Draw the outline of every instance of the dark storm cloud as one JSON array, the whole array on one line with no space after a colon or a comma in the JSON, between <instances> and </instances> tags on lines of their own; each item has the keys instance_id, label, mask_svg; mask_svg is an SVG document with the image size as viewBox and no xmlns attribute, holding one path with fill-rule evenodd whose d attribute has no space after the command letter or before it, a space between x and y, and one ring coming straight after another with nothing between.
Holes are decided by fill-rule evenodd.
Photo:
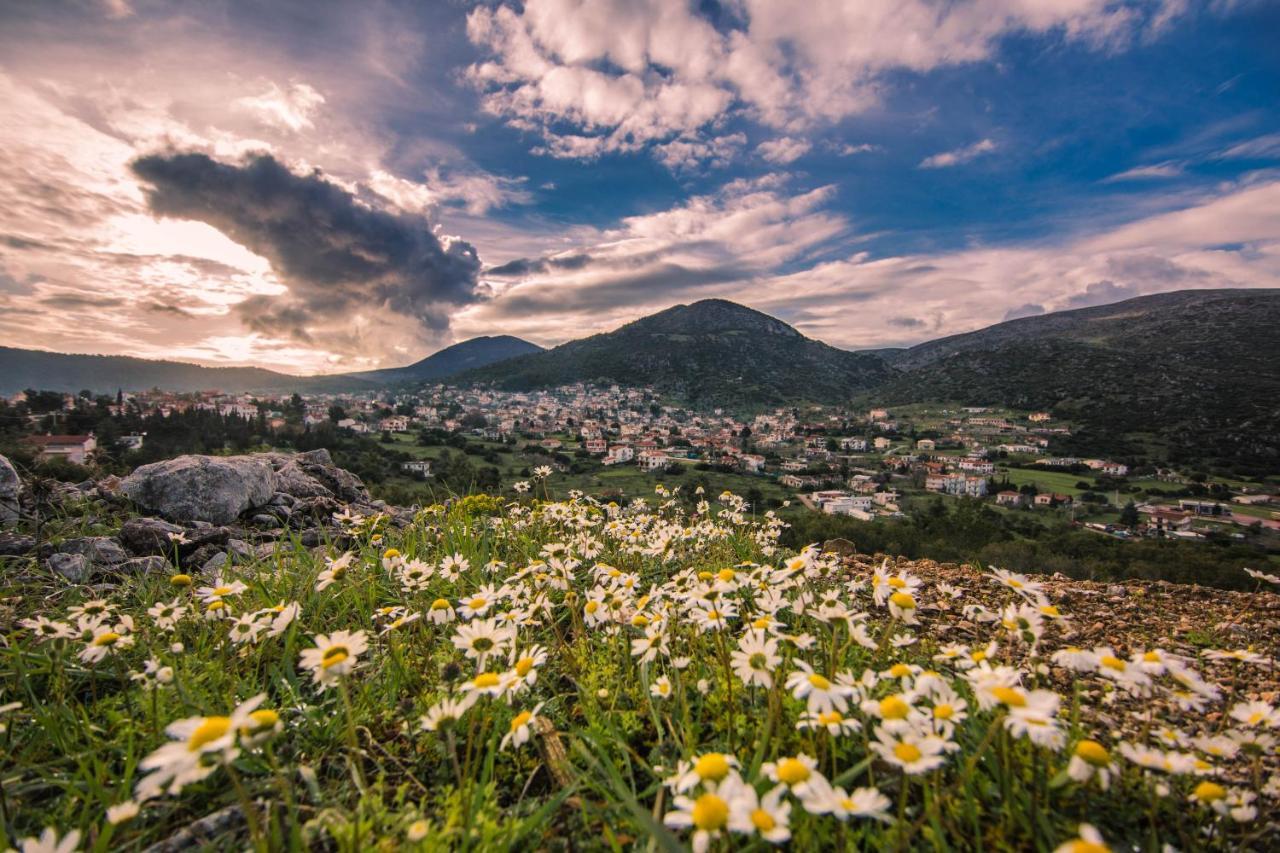
<instances>
[{"instance_id":1,"label":"dark storm cloud","mask_svg":"<svg viewBox=\"0 0 1280 853\"><path fill-rule=\"evenodd\" d=\"M536 273L545 273L552 270L563 270L572 271L582 269L594 260L587 254L576 254L567 256L535 259L529 258L519 258L488 270L487 274L500 277L518 277Z\"/></svg>"},{"instance_id":2,"label":"dark storm cloud","mask_svg":"<svg viewBox=\"0 0 1280 853\"><path fill-rule=\"evenodd\" d=\"M906 317L892 317L887 320L887 324L897 327L907 329L915 329L922 328L928 325L926 321L918 318Z\"/></svg>"},{"instance_id":3,"label":"dark storm cloud","mask_svg":"<svg viewBox=\"0 0 1280 853\"><path fill-rule=\"evenodd\" d=\"M50 295L39 300L40 304L50 307L64 309L95 308L117 307L124 304L125 300L119 298L102 296L87 296L70 294Z\"/></svg>"},{"instance_id":4,"label":"dark storm cloud","mask_svg":"<svg viewBox=\"0 0 1280 853\"><path fill-rule=\"evenodd\" d=\"M298 176L268 154L251 156L239 164L222 163L198 152L143 156L132 163L132 169L147 185L147 201L153 214L204 221L268 260L289 287L289 294L277 297L256 296L237 307L249 326L274 333L286 332L303 341L307 338L306 327L318 321L337 321L363 307L379 307L417 318L425 327L447 328L449 309L478 299L475 289L481 264L473 245L436 236L425 217L372 209L317 172Z\"/></svg>"}]
</instances>

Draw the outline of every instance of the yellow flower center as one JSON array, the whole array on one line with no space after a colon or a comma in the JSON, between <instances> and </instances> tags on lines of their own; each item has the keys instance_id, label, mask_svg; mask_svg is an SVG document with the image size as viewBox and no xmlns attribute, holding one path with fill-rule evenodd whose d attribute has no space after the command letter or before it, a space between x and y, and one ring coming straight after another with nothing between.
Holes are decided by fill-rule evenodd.
<instances>
[{"instance_id":1,"label":"yellow flower center","mask_svg":"<svg viewBox=\"0 0 1280 853\"><path fill-rule=\"evenodd\" d=\"M955 711L952 705L947 703L942 703L935 706L933 710L933 714L936 719L947 720L951 719L954 715Z\"/></svg>"},{"instance_id":2,"label":"yellow flower center","mask_svg":"<svg viewBox=\"0 0 1280 853\"><path fill-rule=\"evenodd\" d=\"M733 569L726 568L719 571L717 574L718 579L723 582L730 582L735 578L736 574Z\"/></svg>"},{"instance_id":3,"label":"yellow flower center","mask_svg":"<svg viewBox=\"0 0 1280 853\"><path fill-rule=\"evenodd\" d=\"M919 760L922 756L921 750L913 744L904 742L900 742L894 746L894 755L901 761L908 764Z\"/></svg>"},{"instance_id":4,"label":"yellow flower center","mask_svg":"<svg viewBox=\"0 0 1280 853\"><path fill-rule=\"evenodd\" d=\"M110 646L117 642L120 638L120 634L108 631L98 635L92 640L92 645L101 647L106 646Z\"/></svg>"},{"instance_id":5,"label":"yellow flower center","mask_svg":"<svg viewBox=\"0 0 1280 853\"><path fill-rule=\"evenodd\" d=\"M192 579L189 574L175 574L170 577L170 583L175 586L189 587L192 583Z\"/></svg>"},{"instance_id":6,"label":"yellow flower center","mask_svg":"<svg viewBox=\"0 0 1280 853\"><path fill-rule=\"evenodd\" d=\"M810 768L801 761L795 758L787 758L778 763L776 771L779 781L789 785L795 785L808 779L811 774Z\"/></svg>"},{"instance_id":7,"label":"yellow flower center","mask_svg":"<svg viewBox=\"0 0 1280 853\"><path fill-rule=\"evenodd\" d=\"M1111 853L1110 848L1105 845L1092 842L1082 839L1075 839L1062 846L1062 850L1066 853Z\"/></svg>"},{"instance_id":8,"label":"yellow flower center","mask_svg":"<svg viewBox=\"0 0 1280 853\"><path fill-rule=\"evenodd\" d=\"M758 618L752 622L752 627L758 630L765 630L770 626L771 622L770 618L766 616Z\"/></svg>"},{"instance_id":9,"label":"yellow flower center","mask_svg":"<svg viewBox=\"0 0 1280 853\"><path fill-rule=\"evenodd\" d=\"M631 625L639 627L645 627L650 623L650 619L643 614L636 614L631 621Z\"/></svg>"},{"instance_id":10,"label":"yellow flower center","mask_svg":"<svg viewBox=\"0 0 1280 853\"><path fill-rule=\"evenodd\" d=\"M1053 605L1045 605L1040 608L1040 612L1045 615L1056 618L1060 616L1061 613L1058 607Z\"/></svg>"},{"instance_id":11,"label":"yellow flower center","mask_svg":"<svg viewBox=\"0 0 1280 853\"><path fill-rule=\"evenodd\" d=\"M516 674L522 678L528 675L534 665L534 659L529 657L524 657L517 661L515 668Z\"/></svg>"},{"instance_id":12,"label":"yellow flower center","mask_svg":"<svg viewBox=\"0 0 1280 853\"><path fill-rule=\"evenodd\" d=\"M591 600L586 603L585 608L586 613L590 614L594 614L598 610L599 606L599 602L595 600Z\"/></svg>"},{"instance_id":13,"label":"yellow flower center","mask_svg":"<svg viewBox=\"0 0 1280 853\"><path fill-rule=\"evenodd\" d=\"M971 653L970 657L975 663L979 663L987 659L987 654L985 650L978 650Z\"/></svg>"},{"instance_id":14,"label":"yellow flower center","mask_svg":"<svg viewBox=\"0 0 1280 853\"><path fill-rule=\"evenodd\" d=\"M890 597L890 601L899 608L905 610L914 609L916 605L915 600L911 594L904 592L896 592Z\"/></svg>"},{"instance_id":15,"label":"yellow flower center","mask_svg":"<svg viewBox=\"0 0 1280 853\"><path fill-rule=\"evenodd\" d=\"M226 604L222 600L218 599L210 602L207 606L207 612L215 612L226 608Z\"/></svg>"},{"instance_id":16,"label":"yellow flower center","mask_svg":"<svg viewBox=\"0 0 1280 853\"><path fill-rule=\"evenodd\" d=\"M729 811L728 805L724 799L713 793L704 793L695 801L691 814L694 826L699 830L708 831L718 830L724 827L727 822Z\"/></svg>"},{"instance_id":17,"label":"yellow flower center","mask_svg":"<svg viewBox=\"0 0 1280 853\"><path fill-rule=\"evenodd\" d=\"M532 713L528 711L523 711L511 720L509 731L514 732L527 724L532 719Z\"/></svg>"},{"instance_id":18,"label":"yellow flower center","mask_svg":"<svg viewBox=\"0 0 1280 853\"><path fill-rule=\"evenodd\" d=\"M477 610L486 606L487 602L483 597L475 597L469 601L469 607L473 610Z\"/></svg>"},{"instance_id":19,"label":"yellow flower center","mask_svg":"<svg viewBox=\"0 0 1280 853\"><path fill-rule=\"evenodd\" d=\"M224 596L229 594L232 592L232 588L224 585L216 587L213 591L213 594L219 596Z\"/></svg>"},{"instance_id":20,"label":"yellow flower center","mask_svg":"<svg viewBox=\"0 0 1280 853\"><path fill-rule=\"evenodd\" d=\"M911 669L906 663L897 663L887 671L892 678L902 678L911 675Z\"/></svg>"},{"instance_id":21,"label":"yellow flower center","mask_svg":"<svg viewBox=\"0 0 1280 853\"><path fill-rule=\"evenodd\" d=\"M1022 692L1014 688L1002 686L998 686L991 690L992 695L1001 703L1011 707L1024 707L1026 704L1026 697Z\"/></svg>"},{"instance_id":22,"label":"yellow flower center","mask_svg":"<svg viewBox=\"0 0 1280 853\"><path fill-rule=\"evenodd\" d=\"M880 715L883 719L894 720L899 720L904 719L908 716L910 709L909 705L900 695L892 695L880 701L879 706Z\"/></svg>"},{"instance_id":23,"label":"yellow flower center","mask_svg":"<svg viewBox=\"0 0 1280 853\"><path fill-rule=\"evenodd\" d=\"M393 548L390 548L385 551L383 555L385 559L393 559L401 556L401 554L398 550Z\"/></svg>"},{"instance_id":24,"label":"yellow flower center","mask_svg":"<svg viewBox=\"0 0 1280 853\"><path fill-rule=\"evenodd\" d=\"M751 814L751 820L756 829L762 833L770 832L776 827L777 823L773 816L763 809L756 808Z\"/></svg>"},{"instance_id":25,"label":"yellow flower center","mask_svg":"<svg viewBox=\"0 0 1280 853\"><path fill-rule=\"evenodd\" d=\"M499 676L495 673L487 672L479 675L475 678L473 683L476 688L483 689L495 687L499 684Z\"/></svg>"},{"instance_id":26,"label":"yellow flower center","mask_svg":"<svg viewBox=\"0 0 1280 853\"><path fill-rule=\"evenodd\" d=\"M1208 803L1225 798L1226 796L1226 791L1224 787L1216 783L1208 781L1203 781L1196 786L1193 792L1193 797L1203 802Z\"/></svg>"},{"instance_id":27,"label":"yellow flower center","mask_svg":"<svg viewBox=\"0 0 1280 853\"><path fill-rule=\"evenodd\" d=\"M821 674L813 673L807 676L809 684L815 689L825 691L831 688L831 682Z\"/></svg>"},{"instance_id":28,"label":"yellow flower center","mask_svg":"<svg viewBox=\"0 0 1280 853\"><path fill-rule=\"evenodd\" d=\"M843 716L839 711L834 711L823 712L818 715L818 721L824 725L834 725L843 722Z\"/></svg>"},{"instance_id":29,"label":"yellow flower center","mask_svg":"<svg viewBox=\"0 0 1280 853\"><path fill-rule=\"evenodd\" d=\"M327 669L337 665L348 659L349 655L349 650L343 646L333 646L325 650L321 660L321 668Z\"/></svg>"},{"instance_id":30,"label":"yellow flower center","mask_svg":"<svg viewBox=\"0 0 1280 853\"><path fill-rule=\"evenodd\" d=\"M187 744L189 752L199 752L207 745L220 739L226 735L231 725L231 718L224 716L205 717L190 736Z\"/></svg>"},{"instance_id":31,"label":"yellow flower center","mask_svg":"<svg viewBox=\"0 0 1280 853\"><path fill-rule=\"evenodd\" d=\"M906 587L906 581L900 577L891 577L886 581L887 585L895 589L901 589Z\"/></svg>"},{"instance_id":32,"label":"yellow flower center","mask_svg":"<svg viewBox=\"0 0 1280 853\"><path fill-rule=\"evenodd\" d=\"M1161 661L1161 657L1157 651L1149 651L1143 654L1143 658L1144 662L1153 663L1157 663Z\"/></svg>"},{"instance_id":33,"label":"yellow flower center","mask_svg":"<svg viewBox=\"0 0 1280 853\"><path fill-rule=\"evenodd\" d=\"M707 581L711 580L714 576L711 572L707 571L700 571L697 576L701 581Z\"/></svg>"},{"instance_id":34,"label":"yellow flower center","mask_svg":"<svg viewBox=\"0 0 1280 853\"><path fill-rule=\"evenodd\" d=\"M1099 663L1106 667L1114 670L1123 672L1125 668L1125 662L1122 660L1112 655L1105 655L1099 658Z\"/></svg>"},{"instance_id":35,"label":"yellow flower center","mask_svg":"<svg viewBox=\"0 0 1280 853\"><path fill-rule=\"evenodd\" d=\"M431 610L447 610L450 606L448 601L443 598L438 598L431 604Z\"/></svg>"},{"instance_id":36,"label":"yellow flower center","mask_svg":"<svg viewBox=\"0 0 1280 853\"><path fill-rule=\"evenodd\" d=\"M1110 764L1110 755L1103 745L1095 741L1086 739L1079 742L1075 748L1075 754L1089 764L1098 767L1104 767Z\"/></svg>"},{"instance_id":37,"label":"yellow flower center","mask_svg":"<svg viewBox=\"0 0 1280 853\"><path fill-rule=\"evenodd\" d=\"M701 779L718 782L728 775L730 768L729 760L725 755L718 753L708 753L698 758L694 766L694 771Z\"/></svg>"},{"instance_id":38,"label":"yellow flower center","mask_svg":"<svg viewBox=\"0 0 1280 853\"><path fill-rule=\"evenodd\" d=\"M1023 587L1023 583L1017 579L1011 578L1007 580L1007 585L1014 589L1018 589Z\"/></svg>"}]
</instances>

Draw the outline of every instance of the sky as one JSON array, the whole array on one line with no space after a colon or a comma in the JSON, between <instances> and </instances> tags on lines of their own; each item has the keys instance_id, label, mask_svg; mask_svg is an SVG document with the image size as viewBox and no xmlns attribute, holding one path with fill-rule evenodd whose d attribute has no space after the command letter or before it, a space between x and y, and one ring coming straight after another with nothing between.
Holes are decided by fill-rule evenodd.
<instances>
[{"instance_id":1,"label":"sky","mask_svg":"<svg viewBox=\"0 0 1280 853\"><path fill-rule=\"evenodd\" d=\"M510 334L547 346L606 330L678 303L724 297L769 313L832 345L852 349L904 346L1020 317L1186 288L1280 288L1280 2L1264 0L528 0L404 2L49 0L0 6L0 344L65 352L117 354L314 373L403 365L472 336Z\"/></svg>"}]
</instances>

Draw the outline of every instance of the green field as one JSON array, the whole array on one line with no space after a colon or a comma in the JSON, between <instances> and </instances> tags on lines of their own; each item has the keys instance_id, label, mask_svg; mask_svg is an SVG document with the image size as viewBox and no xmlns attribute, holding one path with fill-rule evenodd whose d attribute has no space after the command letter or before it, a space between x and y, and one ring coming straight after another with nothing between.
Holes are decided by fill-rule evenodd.
<instances>
[{"instance_id":1,"label":"green field","mask_svg":"<svg viewBox=\"0 0 1280 853\"><path fill-rule=\"evenodd\" d=\"M1033 483L1040 492L1051 492L1076 496L1085 491L1076 487L1076 483L1084 481L1092 484L1095 480L1087 474L1077 474L1047 470L1042 471L1011 468L998 468L995 477L998 482L1007 478L1017 487Z\"/></svg>"}]
</instances>

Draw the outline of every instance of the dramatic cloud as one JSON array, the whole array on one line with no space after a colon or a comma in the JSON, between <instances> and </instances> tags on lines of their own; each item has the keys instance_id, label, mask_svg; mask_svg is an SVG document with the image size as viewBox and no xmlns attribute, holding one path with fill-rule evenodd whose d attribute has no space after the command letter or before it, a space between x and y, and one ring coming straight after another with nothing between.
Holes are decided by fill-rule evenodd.
<instances>
[{"instance_id":1,"label":"dramatic cloud","mask_svg":"<svg viewBox=\"0 0 1280 853\"><path fill-rule=\"evenodd\" d=\"M133 162L133 171L148 184L147 202L155 215L204 221L268 260L290 290L282 296L257 296L239 305L241 316L256 330L278 333L282 328L299 341L312 342L317 332L338 325L355 313L369 309L410 316L431 330L447 328L450 309L474 300L480 263L473 246L458 239L438 236L424 218L372 209L319 174L296 175L269 155L258 155L236 165L221 163L200 152L145 156Z\"/></svg>"},{"instance_id":2,"label":"dramatic cloud","mask_svg":"<svg viewBox=\"0 0 1280 853\"><path fill-rule=\"evenodd\" d=\"M884 76L893 71L921 72L991 59L999 40L1012 33L1060 33L1062 37L1098 49L1118 50L1136 35L1157 36L1185 11L1185 0L1117 4L1111 0L1060 0L1044 3L974 0L939 5L928 0L811 0L799 14L792 4L756 0L725 5L714 24L687 0L527 0L519 10L506 5L479 7L468 16L467 35L488 57L469 66L466 77L483 95L486 108L518 129L537 133L552 156L579 158L634 151L679 139L714 144L726 120L739 115L790 132L860 113L879 102ZM780 164L794 148L777 147Z\"/></svg>"},{"instance_id":3,"label":"dramatic cloud","mask_svg":"<svg viewBox=\"0 0 1280 853\"><path fill-rule=\"evenodd\" d=\"M995 151L998 147L992 139L983 139L967 146L933 155L924 159L918 166L922 169L933 169L953 167L973 160L985 154Z\"/></svg>"}]
</instances>

